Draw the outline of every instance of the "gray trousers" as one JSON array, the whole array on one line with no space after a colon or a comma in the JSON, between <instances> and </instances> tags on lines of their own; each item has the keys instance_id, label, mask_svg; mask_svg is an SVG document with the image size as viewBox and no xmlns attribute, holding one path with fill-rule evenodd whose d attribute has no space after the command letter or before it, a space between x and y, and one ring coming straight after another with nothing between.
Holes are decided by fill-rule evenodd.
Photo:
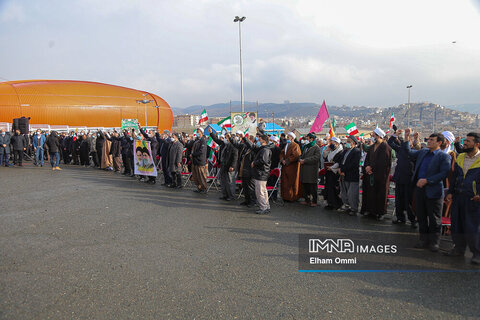
<instances>
[{"instance_id":1,"label":"gray trousers","mask_svg":"<svg viewBox=\"0 0 480 320\"><path fill-rule=\"evenodd\" d=\"M267 181L263 181L254 179L253 180L255 184L255 192L257 200L260 210L269 210L270 206L268 196L268 192L266 188Z\"/></svg>"},{"instance_id":2,"label":"gray trousers","mask_svg":"<svg viewBox=\"0 0 480 320\"><path fill-rule=\"evenodd\" d=\"M357 212L358 212L359 202L359 182L347 182L342 179L340 179L340 188L341 198L344 204L348 205L351 209L352 211Z\"/></svg>"},{"instance_id":3,"label":"gray trousers","mask_svg":"<svg viewBox=\"0 0 480 320\"><path fill-rule=\"evenodd\" d=\"M224 197L229 199L233 199L234 198L234 194L235 180L234 181L235 175L235 171L229 172L221 171L220 174L220 185L223 198Z\"/></svg>"}]
</instances>

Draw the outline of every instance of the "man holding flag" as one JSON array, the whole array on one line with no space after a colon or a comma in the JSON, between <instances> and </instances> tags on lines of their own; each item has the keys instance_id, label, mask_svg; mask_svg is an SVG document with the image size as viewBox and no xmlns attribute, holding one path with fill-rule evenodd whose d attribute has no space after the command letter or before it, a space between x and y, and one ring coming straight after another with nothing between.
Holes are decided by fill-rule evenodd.
<instances>
[{"instance_id":1,"label":"man holding flag","mask_svg":"<svg viewBox=\"0 0 480 320\"><path fill-rule=\"evenodd\" d=\"M220 158L221 159L220 178L222 197L219 199L229 201L234 200L235 182L235 169L237 165L238 157L238 151L235 147L230 141L230 134L227 133L223 141L217 138L216 134L210 126L208 130L210 134L210 138L220 145L223 145Z\"/></svg>"}]
</instances>

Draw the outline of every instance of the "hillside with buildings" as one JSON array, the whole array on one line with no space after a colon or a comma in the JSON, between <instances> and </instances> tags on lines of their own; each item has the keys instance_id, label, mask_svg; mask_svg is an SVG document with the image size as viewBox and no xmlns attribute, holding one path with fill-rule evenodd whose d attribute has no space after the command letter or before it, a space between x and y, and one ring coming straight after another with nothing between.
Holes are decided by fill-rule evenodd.
<instances>
[{"instance_id":1,"label":"hillside with buildings","mask_svg":"<svg viewBox=\"0 0 480 320\"><path fill-rule=\"evenodd\" d=\"M360 130L368 131L378 126L386 129L393 113L395 118L395 124L399 127L412 127L415 131L424 132L431 132L441 130L449 130L456 134L464 134L468 131L479 130L479 115L455 110L429 102L403 104L392 107L342 106L327 106L331 118L335 118L336 128L342 128L353 121ZM250 111L258 111L259 118L268 123L274 122L288 130L299 129L305 130L310 127L321 105L313 103L291 103L287 101L282 104L266 103L257 105L256 103L249 102L245 103L245 110ZM233 111L240 111L240 104L233 101L230 108L230 103L225 103L208 106L194 106L183 109L174 109L174 123L172 127L187 130L192 130L198 124L199 116L202 110L206 109L210 119L208 123L216 123Z\"/></svg>"}]
</instances>

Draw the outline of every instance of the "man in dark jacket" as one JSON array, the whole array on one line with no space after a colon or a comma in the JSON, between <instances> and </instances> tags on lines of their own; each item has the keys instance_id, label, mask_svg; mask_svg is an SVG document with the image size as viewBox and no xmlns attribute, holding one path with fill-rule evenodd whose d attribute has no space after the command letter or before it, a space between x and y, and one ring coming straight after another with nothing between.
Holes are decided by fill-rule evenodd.
<instances>
[{"instance_id":1,"label":"man in dark jacket","mask_svg":"<svg viewBox=\"0 0 480 320\"><path fill-rule=\"evenodd\" d=\"M110 155L111 153L113 160L113 167L115 172L120 172L121 168L121 139L116 131L115 130L110 137L107 134L106 138L107 140L111 141Z\"/></svg>"},{"instance_id":2,"label":"man in dark jacket","mask_svg":"<svg viewBox=\"0 0 480 320\"><path fill-rule=\"evenodd\" d=\"M356 216L358 211L359 203L359 177L360 179L359 171L361 155L361 151L358 147L358 139L354 136L349 136L347 139L340 163L339 171L340 177L340 185L342 201L347 207L347 213L352 216Z\"/></svg>"},{"instance_id":3,"label":"man in dark jacket","mask_svg":"<svg viewBox=\"0 0 480 320\"><path fill-rule=\"evenodd\" d=\"M133 176L133 141L134 141L130 134L131 133L126 130L124 130L122 139L121 140L121 149L122 159L124 167L124 171L123 173L124 175Z\"/></svg>"},{"instance_id":4,"label":"man in dark jacket","mask_svg":"<svg viewBox=\"0 0 480 320\"><path fill-rule=\"evenodd\" d=\"M99 130L97 132L96 142L95 144L97 159L99 165L99 169L101 169L102 160L103 154L103 146L105 142L105 136L103 132Z\"/></svg>"},{"instance_id":5,"label":"man in dark jacket","mask_svg":"<svg viewBox=\"0 0 480 320\"><path fill-rule=\"evenodd\" d=\"M27 146L27 142L24 136L20 133L19 129L15 130L15 135L11 137L11 143L13 147L14 155L14 165L23 166L22 161L23 163L23 152L26 150Z\"/></svg>"},{"instance_id":6,"label":"man in dark jacket","mask_svg":"<svg viewBox=\"0 0 480 320\"><path fill-rule=\"evenodd\" d=\"M207 146L205 137L203 133L205 131L201 128L197 128L197 139L194 144L192 148L192 152L190 156L192 161L192 176L197 188L193 192L206 193L207 188L207 184L206 180L207 176L207 159L206 154L207 150Z\"/></svg>"},{"instance_id":7,"label":"man in dark jacket","mask_svg":"<svg viewBox=\"0 0 480 320\"><path fill-rule=\"evenodd\" d=\"M315 134L310 133L307 135L308 143L304 147L301 154L299 162L300 162L300 181L302 185L304 196L304 200L303 204L314 207L317 206L317 188L318 175L320 160L320 149L317 143Z\"/></svg>"},{"instance_id":8,"label":"man in dark jacket","mask_svg":"<svg viewBox=\"0 0 480 320\"><path fill-rule=\"evenodd\" d=\"M467 244L473 255L471 263L475 265L480 265L480 196L479 192L480 184L480 133L470 132L467 136L464 145L463 151L456 160L454 174L446 200L453 201L452 206L451 223L452 239L455 246L448 254L450 256L464 257Z\"/></svg>"},{"instance_id":9,"label":"man in dark jacket","mask_svg":"<svg viewBox=\"0 0 480 320\"><path fill-rule=\"evenodd\" d=\"M430 135L427 144L427 148L419 150L411 150L409 141L410 129L405 130L405 141L402 146L416 162L413 177L413 182L416 186L415 193L416 212L418 220L420 236L420 241L414 246L417 248L427 248L436 253L439 249L440 236L442 221L442 212L444 193L444 188L443 181L448 175L450 168L450 156L441 151L440 147L445 139L443 135L439 133L434 133Z\"/></svg>"},{"instance_id":10,"label":"man in dark jacket","mask_svg":"<svg viewBox=\"0 0 480 320\"><path fill-rule=\"evenodd\" d=\"M266 187L267 182L270 172L272 151L271 150L271 146L268 145L268 137L264 134L258 134L258 141L256 147L252 145L252 144L249 140L245 140L248 145L256 150L256 154L254 159L251 165L252 169L252 176L254 180L256 197L260 209L255 212L258 214L266 214L270 213L270 206L268 197L268 193Z\"/></svg>"},{"instance_id":11,"label":"man in dark jacket","mask_svg":"<svg viewBox=\"0 0 480 320\"><path fill-rule=\"evenodd\" d=\"M4 162L6 167L10 166L9 165L10 148L11 138L10 134L5 131L4 129L0 129L0 167Z\"/></svg>"},{"instance_id":12,"label":"man in dark jacket","mask_svg":"<svg viewBox=\"0 0 480 320\"><path fill-rule=\"evenodd\" d=\"M71 161L71 155L73 147L73 132L69 132L71 133L63 139L61 143L61 149L62 151L64 164L69 164Z\"/></svg>"},{"instance_id":13,"label":"man in dark jacket","mask_svg":"<svg viewBox=\"0 0 480 320\"><path fill-rule=\"evenodd\" d=\"M255 186L254 181L252 177L252 170L251 165L255 156L254 150L245 143L245 140L249 140L251 146L255 141L255 136L250 135L247 137L242 137L241 143L238 141L232 142L239 151L239 166L238 175L242 181L242 186L243 192L245 196L245 201L239 204L251 207L255 206L256 201L255 190ZM240 149L242 151L240 154Z\"/></svg>"},{"instance_id":14,"label":"man in dark jacket","mask_svg":"<svg viewBox=\"0 0 480 320\"><path fill-rule=\"evenodd\" d=\"M52 170L63 170L59 167L60 159L60 155L59 153L60 149L60 145L57 133L56 131L52 131L50 135L48 137L46 142L46 146L48 150L50 157L50 161L52 168ZM55 163L54 160L54 156L55 158Z\"/></svg>"},{"instance_id":15,"label":"man in dark jacket","mask_svg":"<svg viewBox=\"0 0 480 320\"><path fill-rule=\"evenodd\" d=\"M72 156L72 160L74 165L79 165L80 163L80 146L82 142L83 138L83 133L79 133L81 134L78 134L73 137L72 150L71 154Z\"/></svg>"},{"instance_id":16,"label":"man in dark jacket","mask_svg":"<svg viewBox=\"0 0 480 320\"><path fill-rule=\"evenodd\" d=\"M80 164L83 166L88 167L90 163L89 159L90 147L91 140L90 140L86 137L88 136L84 134L82 137L82 140L80 144L79 152L80 160Z\"/></svg>"},{"instance_id":17,"label":"man in dark jacket","mask_svg":"<svg viewBox=\"0 0 480 320\"><path fill-rule=\"evenodd\" d=\"M175 188L182 188L182 181L181 177L182 167L182 162L183 152L184 146L180 140L180 136L177 132L172 135L173 143L169 148L168 161L168 170L172 176L172 182L168 187Z\"/></svg>"},{"instance_id":18,"label":"man in dark jacket","mask_svg":"<svg viewBox=\"0 0 480 320\"><path fill-rule=\"evenodd\" d=\"M388 140L388 144L396 153L397 160L393 180L395 183L395 207L396 219L392 220L392 224L403 224L406 222L405 211L407 212L407 216L411 223L412 228L416 228L417 224L415 215L413 211L412 204L413 187L411 183L414 166L414 161L409 156L407 151L400 146L404 141L404 134L403 130L397 130L395 134Z\"/></svg>"},{"instance_id":19,"label":"man in dark jacket","mask_svg":"<svg viewBox=\"0 0 480 320\"><path fill-rule=\"evenodd\" d=\"M215 142L221 146L220 159L221 168L220 169L220 178L222 197L221 195L220 199L228 201L234 200L234 190L231 185L235 186L235 169L237 165L238 157L238 151L235 147L230 141L231 136L227 133L223 140L218 139L216 134L210 126L208 129L211 136Z\"/></svg>"},{"instance_id":20,"label":"man in dark jacket","mask_svg":"<svg viewBox=\"0 0 480 320\"><path fill-rule=\"evenodd\" d=\"M168 137L168 131L163 131L165 132L160 135L158 132L155 134L157 142L156 149L158 154L160 155L161 159L162 170L164 178L163 186L170 186L173 181L172 173L169 169L169 150L172 144L172 139ZM153 154L153 149L152 152Z\"/></svg>"}]
</instances>

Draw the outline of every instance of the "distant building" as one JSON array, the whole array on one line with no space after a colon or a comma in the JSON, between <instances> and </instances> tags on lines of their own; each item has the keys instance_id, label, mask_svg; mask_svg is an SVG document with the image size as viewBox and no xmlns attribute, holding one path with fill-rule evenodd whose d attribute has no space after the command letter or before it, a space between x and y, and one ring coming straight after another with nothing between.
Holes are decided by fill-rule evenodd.
<instances>
[{"instance_id":1,"label":"distant building","mask_svg":"<svg viewBox=\"0 0 480 320\"><path fill-rule=\"evenodd\" d=\"M182 128L193 127L197 125L200 119L200 115L178 115L173 118L173 127L180 128Z\"/></svg>"},{"instance_id":2,"label":"distant building","mask_svg":"<svg viewBox=\"0 0 480 320\"><path fill-rule=\"evenodd\" d=\"M265 122L266 126L265 130L264 130L266 134L273 134L278 136L279 135L285 132L285 129L280 126L276 124L270 123L266 123Z\"/></svg>"},{"instance_id":3,"label":"distant building","mask_svg":"<svg viewBox=\"0 0 480 320\"><path fill-rule=\"evenodd\" d=\"M306 136L309 133L310 129L309 127L306 127L302 128L296 128L291 131L298 137L296 138L299 138L302 136Z\"/></svg>"}]
</instances>

